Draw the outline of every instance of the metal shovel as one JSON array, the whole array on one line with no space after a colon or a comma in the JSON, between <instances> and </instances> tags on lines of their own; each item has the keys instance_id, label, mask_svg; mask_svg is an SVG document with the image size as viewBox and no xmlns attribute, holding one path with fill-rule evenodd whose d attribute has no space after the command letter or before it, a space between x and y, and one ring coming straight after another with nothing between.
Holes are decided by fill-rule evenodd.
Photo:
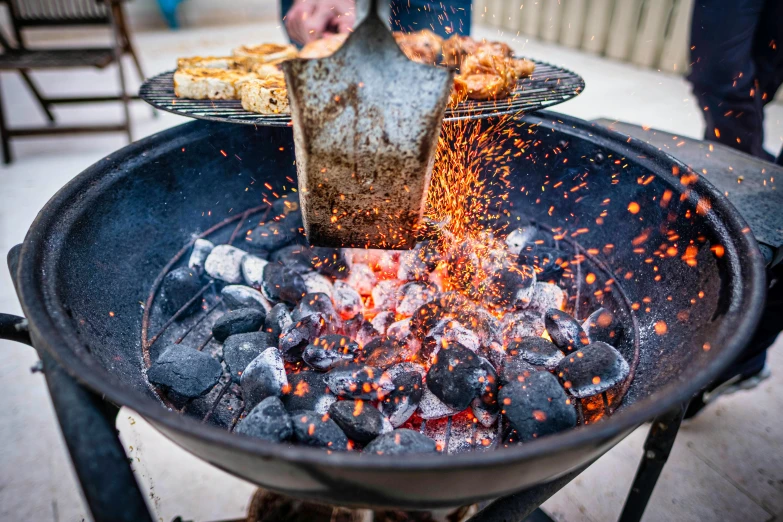
<instances>
[{"instance_id":1,"label":"metal shovel","mask_svg":"<svg viewBox=\"0 0 783 522\"><path fill-rule=\"evenodd\" d=\"M296 59L283 63L292 113L301 205L306 235L313 246L411 249L415 241L415 231L422 218L443 116L453 84L453 71L410 61L401 51L382 16L383 9L378 0L360 0L358 4L357 25L343 46L330 57L319 59Z\"/></svg>"}]
</instances>

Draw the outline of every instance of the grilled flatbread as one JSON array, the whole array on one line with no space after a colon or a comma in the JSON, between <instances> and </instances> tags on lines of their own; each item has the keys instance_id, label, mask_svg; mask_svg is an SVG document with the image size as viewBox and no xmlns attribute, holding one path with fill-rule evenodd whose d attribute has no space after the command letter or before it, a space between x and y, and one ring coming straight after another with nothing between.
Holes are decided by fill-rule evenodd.
<instances>
[{"instance_id":1,"label":"grilled flatbread","mask_svg":"<svg viewBox=\"0 0 783 522\"><path fill-rule=\"evenodd\" d=\"M177 64L177 69L196 68L204 68L228 70L239 70L248 71L252 64L247 58L235 56L221 57L208 56L204 57L200 56L185 58L179 58Z\"/></svg>"},{"instance_id":2,"label":"grilled flatbread","mask_svg":"<svg viewBox=\"0 0 783 522\"><path fill-rule=\"evenodd\" d=\"M251 46L245 45L235 48L232 52L233 56L246 58L256 64L278 62L296 57L298 53L295 46L288 44L263 43L265 44Z\"/></svg>"},{"instance_id":3,"label":"grilled flatbread","mask_svg":"<svg viewBox=\"0 0 783 522\"><path fill-rule=\"evenodd\" d=\"M269 115L278 114L290 114L290 109L285 82L282 77L269 77L265 79L256 79L245 82L240 89L242 106L245 110L256 113Z\"/></svg>"},{"instance_id":4,"label":"grilled flatbread","mask_svg":"<svg viewBox=\"0 0 783 522\"><path fill-rule=\"evenodd\" d=\"M177 70L174 75L174 87L175 93L179 98L198 99L211 99L215 100L228 99L239 99L239 86L245 82L258 77L254 74L241 71L226 70L211 68L186 68Z\"/></svg>"}]
</instances>

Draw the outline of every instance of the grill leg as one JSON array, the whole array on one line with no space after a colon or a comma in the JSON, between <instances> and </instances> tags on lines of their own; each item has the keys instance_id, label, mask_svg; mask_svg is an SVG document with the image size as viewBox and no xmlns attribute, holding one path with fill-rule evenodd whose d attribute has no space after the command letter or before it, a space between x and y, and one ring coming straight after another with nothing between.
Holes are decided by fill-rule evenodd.
<instances>
[{"instance_id":1,"label":"grill leg","mask_svg":"<svg viewBox=\"0 0 783 522\"><path fill-rule=\"evenodd\" d=\"M30 90L39 103L47 118L50 122L54 122L55 118L50 109L50 103L43 96L27 70L19 70L20 74Z\"/></svg>"},{"instance_id":2,"label":"grill leg","mask_svg":"<svg viewBox=\"0 0 783 522\"><path fill-rule=\"evenodd\" d=\"M4 164L8 165L13 161L10 146L10 139L9 130L6 124L2 95L1 96L2 88L0 85L0 140L2 148L3 160Z\"/></svg>"},{"instance_id":3,"label":"grill leg","mask_svg":"<svg viewBox=\"0 0 783 522\"><path fill-rule=\"evenodd\" d=\"M631 489L626 500L619 522L637 522L641 520L658 479L670 454L687 407L685 404L654 419L644 445L644 455L640 463Z\"/></svg>"}]
</instances>

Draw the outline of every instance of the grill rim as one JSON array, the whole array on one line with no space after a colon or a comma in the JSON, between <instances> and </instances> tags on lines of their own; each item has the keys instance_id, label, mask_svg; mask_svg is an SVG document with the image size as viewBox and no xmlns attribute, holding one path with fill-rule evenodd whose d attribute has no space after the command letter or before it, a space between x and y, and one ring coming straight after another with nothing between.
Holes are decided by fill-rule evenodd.
<instances>
[{"instance_id":1,"label":"grill rim","mask_svg":"<svg viewBox=\"0 0 783 522\"><path fill-rule=\"evenodd\" d=\"M455 108L447 108L444 121L448 122L478 119L509 115L521 115L552 107L576 97L584 91L585 83L583 78L571 70L542 61L532 60L536 65L536 69L531 77L520 79L517 83L517 87L509 98L503 100L469 101L461 104ZM243 109L239 100L196 100L175 97L173 86L173 75L175 70L158 74L144 81L139 91L139 97L157 109L189 118L228 123L280 127L288 127L292 125L290 114L264 115L250 112ZM551 73L543 78L536 77L536 72ZM181 106L192 106L193 110L183 110ZM206 111L219 113L214 115L202 113Z\"/></svg>"},{"instance_id":2,"label":"grill rim","mask_svg":"<svg viewBox=\"0 0 783 522\"><path fill-rule=\"evenodd\" d=\"M738 232L726 254L734 254L730 272L735 283L742 291L731 298L731 307L716 329L716 335L728 340L721 351L688 383L667 384L661 393L639 400L604 422L554 435L525 444L492 452L451 455L418 455L410 459L391 456L368 456L349 452L327 454L321 450L299 446L293 447L242 437L165 409L153 400L112 375L82 345L58 294L56 277L43 274L57 274L59 255L65 239L51 231L77 218L74 206L103 193L124 171L114 166L109 173L103 161L91 166L58 191L39 213L30 228L21 249L17 275L20 301L36 348L47 350L66 371L79 382L118 405L131 408L166 434L178 433L190 443L197 441L264 458L279 459L296 464L367 471L438 471L475 469L532 460L545 454L565 454L585 446L600 447L620 441L621 435L690 398L723 370L747 344L761 317L766 293L766 276L762 256L746 222L732 204L701 175L689 188L694 197L709 197L717 221ZM681 173L692 172L683 162L639 140L588 122L555 113L541 113L525 121L553 126L609 142L608 146L656 167L655 172L660 175L663 165L679 167ZM116 155L128 160L154 150L159 153L186 145L189 134L204 125L193 122L186 126L177 126L139 141L123 149Z\"/></svg>"}]
</instances>

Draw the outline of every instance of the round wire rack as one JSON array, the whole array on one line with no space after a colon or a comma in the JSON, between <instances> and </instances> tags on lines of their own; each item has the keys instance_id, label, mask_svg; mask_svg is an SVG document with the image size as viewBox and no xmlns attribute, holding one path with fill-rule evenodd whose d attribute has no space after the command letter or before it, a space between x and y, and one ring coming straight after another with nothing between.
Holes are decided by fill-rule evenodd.
<instances>
[{"instance_id":1,"label":"round wire rack","mask_svg":"<svg viewBox=\"0 0 783 522\"><path fill-rule=\"evenodd\" d=\"M569 70L543 62L533 60L536 65L533 75L519 80L515 89L508 98L500 100L476 101L471 100L447 109L445 116L445 121L485 118L504 115L528 113L562 103L578 95L584 90L585 84L582 77ZM150 78L141 85L139 96L157 109L192 118L223 122L269 126L291 126L290 114L263 115L243 110L240 100L196 100L179 98L175 95L173 85L173 70Z\"/></svg>"}]
</instances>

